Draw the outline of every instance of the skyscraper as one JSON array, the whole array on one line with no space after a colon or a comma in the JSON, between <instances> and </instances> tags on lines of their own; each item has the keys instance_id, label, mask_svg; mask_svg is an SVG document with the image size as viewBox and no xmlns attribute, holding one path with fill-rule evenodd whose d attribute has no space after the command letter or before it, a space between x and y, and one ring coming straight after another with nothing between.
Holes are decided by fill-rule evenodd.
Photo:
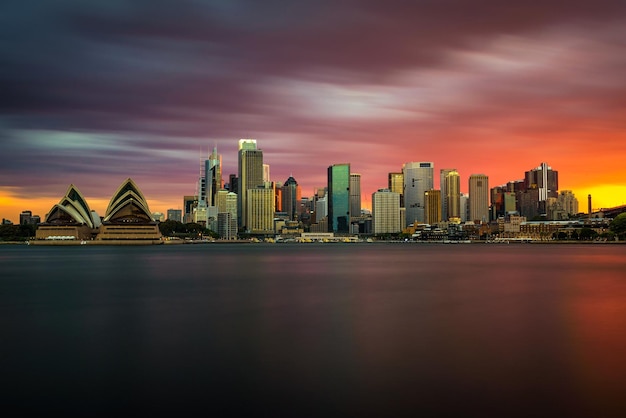
<instances>
[{"instance_id":1,"label":"skyscraper","mask_svg":"<svg viewBox=\"0 0 626 418\"><path fill-rule=\"evenodd\" d=\"M252 189L248 189L247 194L247 214L246 218L247 222L247 230L254 234L272 234L274 231L273 219L274 221L274 189L271 184L267 183L265 185Z\"/></svg>"},{"instance_id":2,"label":"skyscraper","mask_svg":"<svg viewBox=\"0 0 626 418\"><path fill-rule=\"evenodd\" d=\"M350 173L350 209L351 217L356 217L361 215L361 190L360 186L361 180L361 175L356 173Z\"/></svg>"},{"instance_id":3,"label":"skyscraper","mask_svg":"<svg viewBox=\"0 0 626 418\"><path fill-rule=\"evenodd\" d=\"M249 190L254 189L264 184L263 179L263 154L262 150L257 149L257 145L256 140L252 139L239 139L238 164L238 223L239 227L247 228L247 218L248 212L247 203L247 195Z\"/></svg>"},{"instance_id":4,"label":"skyscraper","mask_svg":"<svg viewBox=\"0 0 626 418\"><path fill-rule=\"evenodd\" d=\"M217 147L215 147L209 157L205 162L206 202L208 206L216 206L215 200L217 192L223 188L222 171L221 167L222 163L222 156L217 153Z\"/></svg>"},{"instance_id":5,"label":"skyscraper","mask_svg":"<svg viewBox=\"0 0 626 418\"><path fill-rule=\"evenodd\" d=\"M328 232L349 233L350 229L350 164L337 164L328 167Z\"/></svg>"},{"instance_id":6,"label":"skyscraper","mask_svg":"<svg viewBox=\"0 0 626 418\"><path fill-rule=\"evenodd\" d=\"M285 182L282 187L282 211L287 213L289 220L293 221L298 219L298 210L300 205L301 197L301 191L300 187L295 179L291 175Z\"/></svg>"},{"instance_id":7,"label":"skyscraper","mask_svg":"<svg viewBox=\"0 0 626 418\"><path fill-rule=\"evenodd\" d=\"M481 174L472 174L469 178L469 209L470 221L489 222L489 195L488 176Z\"/></svg>"},{"instance_id":8,"label":"skyscraper","mask_svg":"<svg viewBox=\"0 0 626 418\"><path fill-rule=\"evenodd\" d=\"M403 207L404 205L403 189L404 187L404 177L402 172L389 172L388 175L388 189L393 192L400 194L400 206Z\"/></svg>"},{"instance_id":9,"label":"skyscraper","mask_svg":"<svg viewBox=\"0 0 626 418\"><path fill-rule=\"evenodd\" d=\"M405 164L403 168L404 180L404 201L406 209L406 226L416 222L422 223L425 221L424 198L424 193L428 190L433 189L433 178L434 164L431 162L410 162Z\"/></svg>"},{"instance_id":10,"label":"skyscraper","mask_svg":"<svg viewBox=\"0 0 626 418\"><path fill-rule=\"evenodd\" d=\"M429 190L425 192L425 223L430 224L436 224L441 222L441 190Z\"/></svg>"},{"instance_id":11,"label":"skyscraper","mask_svg":"<svg viewBox=\"0 0 626 418\"><path fill-rule=\"evenodd\" d=\"M397 233L401 231L400 214L400 194L389 190L390 189L379 189L378 191L372 194L372 208L373 230L373 234Z\"/></svg>"},{"instance_id":12,"label":"skyscraper","mask_svg":"<svg viewBox=\"0 0 626 418\"><path fill-rule=\"evenodd\" d=\"M448 207L447 199L448 193L446 179L447 174L457 169L447 168L440 170L440 179L441 201L441 209L442 219L447 220L449 216L448 217L448 212L447 205Z\"/></svg>"},{"instance_id":13,"label":"skyscraper","mask_svg":"<svg viewBox=\"0 0 626 418\"><path fill-rule=\"evenodd\" d=\"M540 215L545 215L547 211L546 201L550 198L558 198L558 172L553 170L547 163L542 162L539 166L529 171L525 172L525 178L524 183L526 190L537 189L537 202L532 202L533 206L536 205L536 213Z\"/></svg>"},{"instance_id":14,"label":"skyscraper","mask_svg":"<svg viewBox=\"0 0 626 418\"><path fill-rule=\"evenodd\" d=\"M446 200L446 213L442 213L442 217L446 220L457 220L461 218L460 198L461 194L460 189L460 174L455 170L451 170L445 174L447 175L444 180L446 193L442 195L442 201Z\"/></svg>"}]
</instances>

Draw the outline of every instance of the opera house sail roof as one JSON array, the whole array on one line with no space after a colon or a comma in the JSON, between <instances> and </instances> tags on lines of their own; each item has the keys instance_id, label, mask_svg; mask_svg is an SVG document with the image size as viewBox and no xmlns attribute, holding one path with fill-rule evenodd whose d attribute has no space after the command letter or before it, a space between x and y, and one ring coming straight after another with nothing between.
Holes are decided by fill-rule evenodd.
<instances>
[{"instance_id":1,"label":"opera house sail roof","mask_svg":"<svg viewBox=\"0 0 626 418\"><path fill-rule=\"evenodd\" d=\"M146 199L132 179L128 178L117 190L110 201L104 219L100 223L100 218L95 212L91 211L83 196L75 186L71 185L65 195L58 204L54 205L48 214L44 223L40 224L36 232L36 242L42 245L49 243L74 241L83 244L89 241L110 244L159 244L163 243L157 222L152 219Z\"/></svg>"},{"instance_id":2,"label":"opera house sail roof","mask_svg":"<svg viewBox=\"0 0 626 418\"><path fill-rule=\"evenodd\" d=\"M94 229L94 224L91 211L86 201L78 189L71 183L65 195L58 204L54 205L46 217L45 223L50 224L75 225L84 225Z\"/></svg>"},{"instance_id":3,"label":"opera house sail roof","mask_svg":"<svg viewBox=\"0 0 626 418\"><path fill-rule=\"evenodd\" d=\"M118 189L111 199L107 208L103 222L108 223L148 223L153 222L146 199L132 179L128 178Z\"/></svg>"}]
</instances>

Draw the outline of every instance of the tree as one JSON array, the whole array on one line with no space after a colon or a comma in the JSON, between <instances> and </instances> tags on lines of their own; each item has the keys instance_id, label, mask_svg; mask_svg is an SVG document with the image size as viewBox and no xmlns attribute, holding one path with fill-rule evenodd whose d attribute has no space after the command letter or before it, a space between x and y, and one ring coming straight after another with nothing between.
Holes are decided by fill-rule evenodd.
<instances>
[{"instance_id":1,"label":"tree","mask_svg":"<svg viewBox=\"0 0 626 418\"><path fill-rule=\"evenodd\" d=\"M619 239L624 239L626 235L626 213L622 213L612 220L609 226L610 231L619 237Z\"/></svg>"},{"instance_id":2,"label":"tree","mask_svg":"<svg viewBox=\"0 0 626 418\"><path fill-rule=\"evenodd\" d=\"M598 235L598 233L592 229L590 228L582 228L579 235L579 239L582 240L591 240L595 239Z\"/></svg>"}]
</instances>

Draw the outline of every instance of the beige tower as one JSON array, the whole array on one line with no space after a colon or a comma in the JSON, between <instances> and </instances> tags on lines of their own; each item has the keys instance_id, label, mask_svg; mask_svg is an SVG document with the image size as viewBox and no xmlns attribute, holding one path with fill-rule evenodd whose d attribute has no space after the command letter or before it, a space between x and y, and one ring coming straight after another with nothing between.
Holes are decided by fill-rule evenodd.
<instances>
[{"instance_id":1,"label":"beige tower","mask_svg":"<svg viewBox=\"0 0 626 418\"><path fill-rule=\"evenodd\" d=\"M489 193L488 176L481 174L472 174L469 178L469 209L470 221L487 222L489 221Z\"/></svg>"},{"instance_id":2,"label":"beige tower","mask_svg":"<svg viewBox=\"0 0 626 418\"><path fill-rule=\"evenodd\" d=\"M400 197L399 193L392 192L388 189L381 189L372 194L372 207L373 229L374 234L397 233L401 231Z\"/></svg>"},{"instance_id":3,"label":"beige tower","mask_svg":"<svg viewBox=\"0 0 626 418\"><path fill-rule=\"evenodd\" d=\"M445 185L445 195L442 194L442 199L446 201L445 205L447 212L442 214L442 217L446 220L451 220L455 221L460 220L461 215L460 200L461 195L460 188L460 174L455 170L451 170L446 173L444 181Z\"/></svg>"},{"instance_id":4,"label":"beige tower","mask_svg":"<svg viewBox=\"0 0 626 418\"><path fill-rule=\"evenodd\" d=\"M239 195L238 206L238 226L250 229L247 223L248 205L248 200L247 195L249 190L254 189L264 184L263 179L264 174L263 161L263 152L257 148L256 140L252 139L239 139L238 164L238 191Z\"/></svg>"}]
</instances>

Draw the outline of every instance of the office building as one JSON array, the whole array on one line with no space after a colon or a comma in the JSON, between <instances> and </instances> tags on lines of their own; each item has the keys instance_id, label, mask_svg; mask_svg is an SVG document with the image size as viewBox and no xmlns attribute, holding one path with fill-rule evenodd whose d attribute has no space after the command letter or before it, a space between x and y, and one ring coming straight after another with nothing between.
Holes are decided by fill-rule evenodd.
<instances>
[{"instance_id":1,"label":"office building","mask_svg":"<svg viewBox=\"0 0 626 418\"><path fill-rule=\"evenodd\" d=\"M272 184L267 184L253 189L248 189L246 194L248 201L246 206L247 210L247 230L252 234L260 234L265 235L274 233L274 190Z\"/></svg>"},{"instance_id":2,"label":"office building","mask_svg":"<svg viewBox=\"0 0 626 418\"><path fill-rule=\"evenodd\" d=\"M282 200L282 212L287 213L288 219L295 222L299 217L300 202L302 200L300 187L295 179L291 175L285 182L281 188Z\"/></svg>"},{"instance_id":3,"label":"office building","mask_svg":"<svg viewBox=\"0 0 626 418\"><path fill-rule=\"evenodd\" d=\"M402 172L389 172L388 175L388 189L392 192L400 194L400 203L401 207L404 207L404 197L403 193L404 183L404 176Z\"/></svg>"},{"instance_id":4,"label":"office building","mask_svg":"<svg viewBox=\"0 0 626 418\"><path fill-rule=\"evenodd\" d=\"M372 194L372 211L373 233L376 234L385 234L389 233L393 234L401 232L402 229L400 215L400 194L389 190L390 189L379 189L378 191Z\"/></svg>"},{"instance_id":5,"label":"office building","mask_svg":"<svg viewBox=\"0 0 626 418\"><path fill-rule=\"evenodd\" d=\"M425 223L430 225L437 224L441 221L441 191L432 189L425 192L424 200L425 206Z\"/></svg>"},{"instance_id":6,"label":"office building","mask_svg":"<svg viewBox=\"0 0 626 418\"><path fill-rule=\"evenodd\" d=\"M475 222L489 222L489 195L490 191L488 183L488 176L481 174L472 174L469 178L469 220Z\"/></svg>"},{"instance_id":7,"label":"office building","mask_svg":"<svg viewBox=\"0 0 626 418\"><path fill-rule=\"evenodd\" d=\"M442 201L445 200L445 205L442 205L442 209L445 206L446 213L442 211L442 217L446 220L454 220L452 221L460 220L461 216L460 198L461 194L460 187L460 177L459 172L453 169L446 172L445 177L443 182L445 186L445 195L442 188Z\"/></svg>"},{"instance_id":8,"label":"office building","mask_svg":"<svg viewBox=\"0 0 626 418\"><path fill-rule=\"evenodd\" d=\"M263 162L263 151L257 148L256 140L252 139L239 139L238 164L238 194L239 198L238 203L238 224L240 228L249 229L247 221L248 212L248 200L247 195L249 190L255 189L264 185L263 178L264 173Z\"/></svg>"},{"instance_id":9,"label":"office building","mask_svg":"<svg viewBox=\"0 0 626 418\"><path fill-rule=\"evenodd\" d=\"M356 173L350 173L350 211L351 217L357 217L361 215L361 186L360 188L361 180L361 175Z\"/></svg>"},{"instance_id":10,"label":"office building","mask_svg":"<svg viewBox=\"0 0 626 418\"><path fill-rule=\"evenodd\" d=\"M403 168L404 180L404 201L406 209L406 226L416 223L425 223L424 192L433 189L433 178L434 164L431 162L410 162L405 164Z\"/></svg>"},{"instance_id":11,"label":"office building","mask_svg":"<svg viewBox=\"0 0 626 418\"><path fill-rule=\"evenodd\" d=\"M351 217L350 210L350 164L337 164L328 167L328 232L341 233L349 233L350 221Z\"/></svg>"},{"instance_id":12,"label":"office building","mask_svg":"<svg viewBox=\"0 0 626 418\"><path fill-rule=\"evenodd\" d=\"M178 222L182 222L182 210L178 209L168 209L167 212L167 220L175 221Z\"/></svg>"}]
</instances>

